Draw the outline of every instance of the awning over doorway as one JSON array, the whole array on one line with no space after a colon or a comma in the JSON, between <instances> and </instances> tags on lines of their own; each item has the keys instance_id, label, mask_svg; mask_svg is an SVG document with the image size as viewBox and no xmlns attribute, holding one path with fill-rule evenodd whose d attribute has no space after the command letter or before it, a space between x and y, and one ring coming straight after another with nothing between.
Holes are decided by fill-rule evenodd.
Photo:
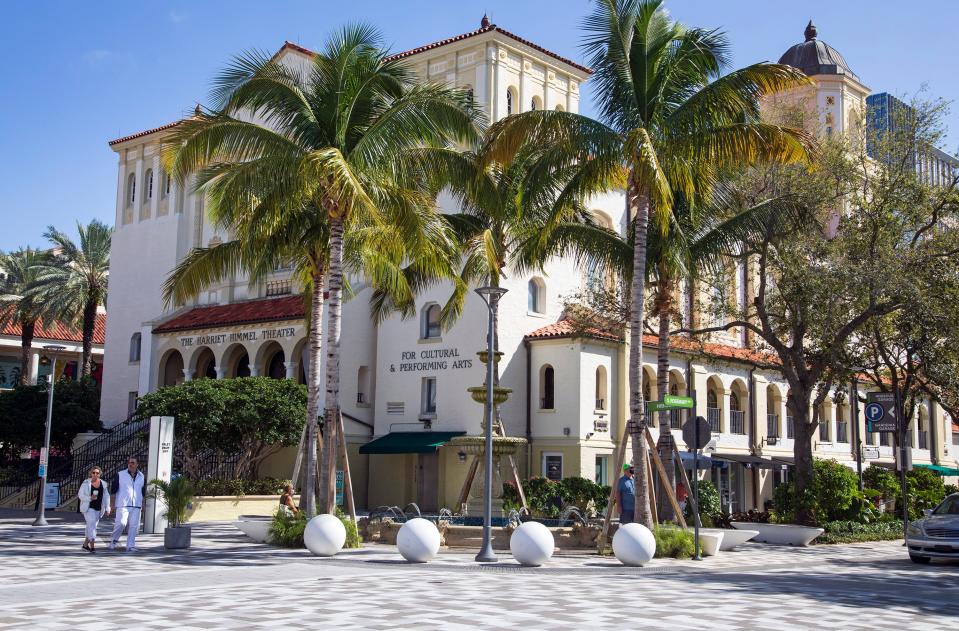
<instances>
[{"instance_id":1,"label":"awning over doorway","mask_svg":"<svg viewBox=\"0 0 959 631\"><path fill-rule=\"evenodd\" d=\"M941 465L931 464L922 464L916 463L914 467L920 467L929 469L935 472L941 476L959 476L959 468L946 467Z\"/></svg>"},{"instance_id":2,"label":"awning over doorway","mask_svg":"<svg viewBox=\"0 0 959 631\"><path fill-rule=\"evenodd\" d=\"M706 455L700 455L697 463L699 469L704 470L709 469L716 464L720 464L713 461L711 457ZM693 468L694 460L694 455L690 452L680 452L680 456L684 467L691 470Z\"/></svg>"},{"instance_id":3,"label":"awning over doorway","mask_svg":"<svg viewBox=\"0 0 959 631\"><path fill-rule=\"evenodd\" d=\"M717 453L712 455L714 459L740 463L749 467L776 469L781 468L781 463L775 462L770 458L764 458L756 456L743 454L721 454Z\"/></svg>"},{"instance_id":4,"label":"awning over doorway","mask_svg":"<svg viewBox=\"0 0 959 631\"><path fill-rule=\"evenodd\" d=\"M417 453L435 453L439 447L445 444L453 437L465 435L466 431L420 431L418 432L391 432L361 446L359 450L360 454L394 454Z\"/></svg>"}]
</instances>

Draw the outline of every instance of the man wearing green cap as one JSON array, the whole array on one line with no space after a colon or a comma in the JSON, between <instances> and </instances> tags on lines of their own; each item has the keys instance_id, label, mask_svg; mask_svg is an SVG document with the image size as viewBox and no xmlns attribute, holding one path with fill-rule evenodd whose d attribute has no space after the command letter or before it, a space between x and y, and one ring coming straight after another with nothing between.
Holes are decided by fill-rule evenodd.
<instances>
[{"instance_id":1,"label":"man wearing green cap","mask_svg":"<svg viewBox=\"0 0 959 631\"><path fill-rule=\"evenodd\" d=\"M632 523L634 519L635 501L635 494L634 469L632 465L628 464L623 464L623 474L617 482L616 491L616 495L614 499L615 504L619 506L620 510L620 524Z\"/></svg>"}]
</instances>

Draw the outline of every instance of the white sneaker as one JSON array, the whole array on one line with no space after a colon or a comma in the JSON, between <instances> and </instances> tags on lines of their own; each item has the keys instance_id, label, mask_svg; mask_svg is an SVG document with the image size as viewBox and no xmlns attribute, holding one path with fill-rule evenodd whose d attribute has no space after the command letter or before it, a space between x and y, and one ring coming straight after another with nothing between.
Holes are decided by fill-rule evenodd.
<instances>
[{"instance_id":1,"label":"white sneaker","mask_svg":"<svg viewBox=\"0 0 959 631\"><path fill-rule=\"evenodd\" d=\"M108 549L111 550L115 550L116 548L116 542L110 541L112 542L108 545Z\"/></svg>"},{"instance_id":2,"label":"white sneaker","mask_svg":"<svg viewBox=\"0 0 959 631\"><path fill-rule=\"evenodd\" d=\"M130 547L126 549L126 552L131 553L140 551L138 550L140 549L134 546L135 547Z\"/></svg>"}]
</instances>

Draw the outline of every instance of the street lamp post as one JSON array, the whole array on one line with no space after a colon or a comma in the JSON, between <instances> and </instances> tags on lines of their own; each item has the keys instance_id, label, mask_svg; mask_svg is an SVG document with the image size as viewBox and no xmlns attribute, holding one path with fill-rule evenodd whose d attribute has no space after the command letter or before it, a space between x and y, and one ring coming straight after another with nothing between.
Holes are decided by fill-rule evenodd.
<instances>
[{"instance_id":1,"label":"street lamp post","mask_svg":"<svg viewBox=\"0 0 959 631\"><path fill-rule=\"evenodd\" d=\"M492 437L493 426L495 419L494 396L494 371L496 358L494 354L494 307L507 290L501 287L486 286L477 288L475 292L484 300L489 312L488 316L486 398L486 415L485 440L484 503L483 542L480 550L474 560L478 562L495 562L497 558L493 550L491 541L493 444Z\"/></svg>"},{"instance_id":2,"label":"street lamp post","mask_svg":"<svg viewBox=\"0 0 959 631\"><path fill-rule=\"evenodd\" d=\"M42 347L52 355L51 371L48 380L48 400L45 432L44 451L47 455L47 461L42 468L41 485L39 491L39 513L32 526L44 526L49 525L45 518L45 492L49 467L52 414L56 368L57 353L65 349L63 345L46 345Z\"/></svg>"}]
</instances>

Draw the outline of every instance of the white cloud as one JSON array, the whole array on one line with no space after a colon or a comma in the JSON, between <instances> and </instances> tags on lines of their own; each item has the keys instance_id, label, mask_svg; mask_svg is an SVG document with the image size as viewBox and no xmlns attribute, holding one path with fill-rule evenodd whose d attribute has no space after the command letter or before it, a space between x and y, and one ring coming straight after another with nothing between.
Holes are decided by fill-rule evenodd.
<instances>
[{"instance_id":1,"label":"white cloud","mask_svg":"<svg viewBox=\"0 0 959 631\"><path fill-rule=\"evenodd\" d=\"M168 15L169 21L174 24L178 24L184 22L187 17L185 14L174 12L176 11L171 11Z\"/></svg>"},{"instance_id":2,"label":"white cloud","mask_svg":"<svg viewBox=\"0 0 959 631\"><path fill-rule=\"evenodd\" d=\"M115 57L115 53L111 51L103 49L97 49L85 52L82 56L83 61L88 64L94 66L99 65L108 61Z\"/></svg>"}]
</instances>

